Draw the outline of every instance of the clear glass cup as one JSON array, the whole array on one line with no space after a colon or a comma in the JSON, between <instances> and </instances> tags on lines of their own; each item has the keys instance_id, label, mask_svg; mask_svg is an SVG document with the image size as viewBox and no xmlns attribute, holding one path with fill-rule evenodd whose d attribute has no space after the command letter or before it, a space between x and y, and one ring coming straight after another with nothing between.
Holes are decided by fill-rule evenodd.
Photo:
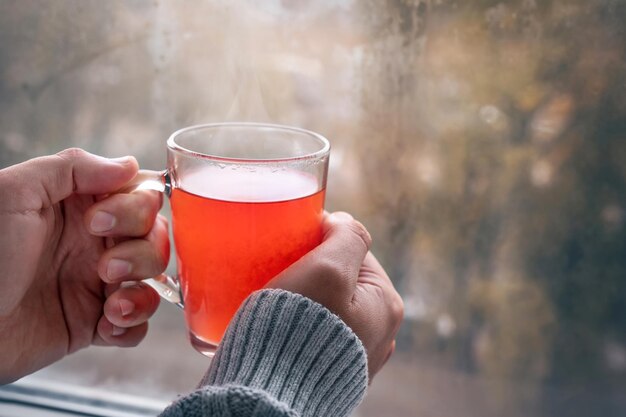
<instances>
[{"instance_id":1,"label":"clear glass cup","mask_svg":"<svg viewBox=\"0 0 626 417\"><path fill-rule=\"evenodd\" d=\"M145 281L159 292L162 297L184 309L192 345L200 352L208 356L213 355L230 320L244 299L321 242L321 229L330 147L328 140L318 134L298 128L259 123L220 123L194 126L177 131L167 140L168 168L162 172L143 170L125 190L152 189L163 192L170 197L173 231L177 260L177 277L162 275Z\"/></svg>"}]
</instances>

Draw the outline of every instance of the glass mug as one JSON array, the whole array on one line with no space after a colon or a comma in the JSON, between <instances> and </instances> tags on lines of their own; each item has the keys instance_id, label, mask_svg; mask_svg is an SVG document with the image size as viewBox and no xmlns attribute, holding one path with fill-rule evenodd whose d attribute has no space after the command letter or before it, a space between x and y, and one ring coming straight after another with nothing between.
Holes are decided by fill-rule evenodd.
<instances>
[{"instance_id":1,"label":"glass mug","mask_svg":"<svg viewBox=\"0 0 626 417\"><path fill-rule=\"evenodd\" d=\"M149 189L160 191L170 197L174 241L177 257L177 278L163 275L145 280L165 299L183 308L191 342L195 349L208 356L213 355L231 319L244 299L305 254L321 243L322 235L321 228L330 149L329 141L319 134L297 128L258 123L221 123L192 126L173 133L167 141L167 169L162 172L141 170L133 182L122 191Z\"/></svg>"}]
</instances>

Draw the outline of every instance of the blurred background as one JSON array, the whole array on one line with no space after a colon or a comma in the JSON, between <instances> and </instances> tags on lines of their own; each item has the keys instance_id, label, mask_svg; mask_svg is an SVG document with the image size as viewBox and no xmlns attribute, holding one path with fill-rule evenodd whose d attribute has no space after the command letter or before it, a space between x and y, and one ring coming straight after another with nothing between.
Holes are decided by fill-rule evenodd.
<instances>
[{"instance_id":1,"label":"blurred background","mask_svg":"<svg viewBox=\"0 0 626 417\"><path fill-rule=\"evenodd\" d=\"M161 169L165 164L165 140L172 131L191 124L226 121L266 121L303 127L326 135L333 145L326 207L353 212L372 232L376 252L405 300L406 317L399 336L397 353L374 381L367 398L354 416L626 416L626 15L625 0L340 0L70 1L0 0L0 167L74 146L108 156L135 155L144 168ZM88 348L39 373L38 377L168 400L193 388L209 364L187 344L183 317L173 306L161 305L147 338L137 349Z\"/></svg>"}]
</instances>

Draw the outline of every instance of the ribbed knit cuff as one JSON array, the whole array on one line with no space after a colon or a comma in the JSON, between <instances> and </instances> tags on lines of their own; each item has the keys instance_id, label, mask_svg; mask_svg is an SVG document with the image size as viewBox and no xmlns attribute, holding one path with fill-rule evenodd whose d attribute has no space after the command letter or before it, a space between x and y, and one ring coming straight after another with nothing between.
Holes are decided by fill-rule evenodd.
<instances>
[{"instance_id":1,"label":"ribbed knit cuff","mask_svg":"<svg viewBox=\"0 0 626 417\"><path fill-rule=\"evenodd\" d=\"M302 416L346 416L359 404L365 393L367 385L367 363L365 350L359 339L341 319L319 304L300 295L281 290L261 290L247 298L232 321L201 385L222 386L243 386L264 391Z\"/></svg>"},{"instance_id":2,"label":"ribbed knit cuff","mask_svg":"<svg viewBox=\"0 0 626 417\"><path fill-rule=\"evenodd\" d=\"M207 386L177 400L162 413L159 417L298 417L297 413L262 391L240 386L227 386L223 387Z\"/></svg>"}]
</instances>

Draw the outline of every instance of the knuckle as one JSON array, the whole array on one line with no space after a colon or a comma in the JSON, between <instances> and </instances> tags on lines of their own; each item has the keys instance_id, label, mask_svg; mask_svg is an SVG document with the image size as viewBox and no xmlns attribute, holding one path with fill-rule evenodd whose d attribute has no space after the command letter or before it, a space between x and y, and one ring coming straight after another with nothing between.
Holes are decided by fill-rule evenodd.
<instances>
[{"instance_id":1,"label":"knuckle","mask_svg":"<svg viewBox=\"0 0 626 417\"><path fill-rule=\"evenodd\" d=\"M148 214L150 213L145 213L140 217L140 221L137 224L138 229L138 233L142 235L146 235L150 233L152 231L154 223L154 218L153 218Z\"/></svg>"},{"instance_id":2,"label":"knuckle","mask_svg":"<svg viewBox=\"0 0 626 417\"><path fill-rule=\"evenodd\" d=\"M356 220L353 220L347 224L350 231L360 239L368 250L371 246L372 242L372 239L370 234L362 223Z\"/></svg>"},{"instance_id":3,"label":"knuckle","mask_svg":"<svg viewBox=\"0 0 626 417\"><path fill-rule=\"evenodd\" d=\"M153 203L155 203L154 196L149 193L141 192L136 195L136 199L133 206L137 210L137 214L140 221L141 232L147 234L152 229L158 214L159 207Z\"/></svg>"},{"instance_id":4,"label":"knuckle","mask_svg":"<svg viewBox=\"0 0 626 417\"><path fill-rule=\"evenodd\" d=\"M155 260L153 263L155 273L161 273L167 266L170 256L170 243L167 228L158 218L144 239L149 243L152 256Z\"/></svg>"},{"instance_id":5,"label":"knuckle","mask_svg":"<svg viewBox=\"0 0 626 417\"><path fill-rule=\"evenodd\" d=\"M390 307L391 315L393 320L395 324L399 324L402 320L404 316L404 303L400 295L395 291L391 301Z\"/></svg>"},{"instance_id":6,"label":"knuckle","mask_svg":"<svg viewBox=\"0 0 626 417\"><path fill-rule=\"evenodd\" d=\"M140 205L146 209L146 210L155 215L158 210L159 206L159 202L161 194L155 191L147 190L142 190L140 191L136 191L132 194L136 197L136 204Z\"/></svg>"},{"instance_id":7,"label":"knuckle","mask_svg":"<svg viewBox=\"0 0 626 417\"><path fill-rule=\"evenodd\" d=\"M316 263L315 272L321 285L332 291L343 291L345 282L345 270L340 263L332 259L325 258L320 260Z\"/></svg>"},{"instance_id":8,"label":"knuckle","mask_svg":"<svg viewBox=\"0 0 626 417\"><path fill-rule=\"evenodd\" d=\"M151 195L155 202L154 208L155 212L158 212L163 205L164 195L165 194L160 192L154 191L149 191Z\"/></svg>"},{"instance_id":9,"label":"knuckle","mask_svg":"<svg viewBox=\"0 0 626 417\"><path fill-rule=\"evenodd\" d=\"M141 205L137 205L136 219L137 221L135 224L137 229L137 233L142 235L146 235L152 231L156 216L150 208L140 204Z\"/></svg>"},{"instance_id":10,"label":"knuckle","mask_svg":"<svg viewBox=\"0 0 626 417\"><path fill-rule=\"evenodd\" d=\"M153 248L152 253L153 251L152 262L152 270L154 274L159 274L163 272L167 267L167 260L157 251Z\"/></svg>"},{"instance_id":11,"label":"knuckle","mask_svg":"<svg viewBox=\"0 0 626 417\"><path fill-rule=\"evenodd\" d=\"M32 200L33 191L30 188L21 186L22 181L20 179L19 173L12 167L11 167L0 170L0 208L3 212L5 209L9 211L16 206L20 206L22 202Z\"/></svg>"},{"instance_id":12,"label":"knuckle","mask_svg":"<svg viewBox=\"0 0 626 417\"><path fill-rule=\"evenodd\" d=\"M169 225L169 223L168 218L161 214L157 214L157 221L167 232Z\"/></svg>"},{"instance_id":13,"label":"knuckle","mask_svg":"<svg viewBox=\"0 0 626 417\"><path fill-rule=\"evenodd\" d=\"M73 147L61 151L56 154L60 158L68 160L77 159L87 156L87 152L80 148L74 147Z\"/></svg>"},{"instance_id":14,"label":"knuckle","mask_svg":"<svg viewBox=\"0 0 626 417\"><path fill-rule=\"evenodd\" d=\"M325 258L317 261L315 267L315 271L318 276L322 279L327 280L332 282L336 280L340 277L341 273L341 268L338 262L332 259Z\"/></svg>"}]
</instances>

